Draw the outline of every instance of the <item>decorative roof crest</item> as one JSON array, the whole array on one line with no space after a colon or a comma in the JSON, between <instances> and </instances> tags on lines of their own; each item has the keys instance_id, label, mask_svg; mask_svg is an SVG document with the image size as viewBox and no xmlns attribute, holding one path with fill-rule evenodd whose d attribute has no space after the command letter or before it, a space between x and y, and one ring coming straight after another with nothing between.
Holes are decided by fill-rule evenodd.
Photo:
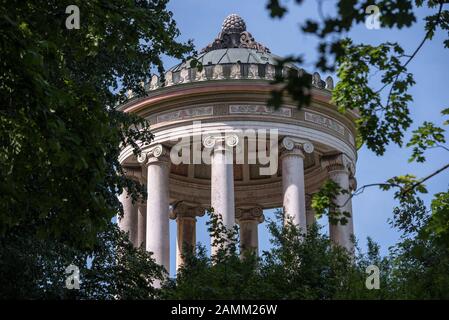
<instances>
[{"instance_id":1,"label":"decorative roof crest","mask_svg":"<svg viewBox=\"0 0 449 320\"><path fill-rule=\"evenodd\" d=\"M222 25L222 29L215 40L207 46L202 49L201 53L205 53L213 50L231 48L243 48L254 49L258 51L263 52L270 53L269 49L263 45L255 41L252 35L246 29L246 24L242 18L236 14L232 14L225 18Z\"/></svg>"}]
</instances>

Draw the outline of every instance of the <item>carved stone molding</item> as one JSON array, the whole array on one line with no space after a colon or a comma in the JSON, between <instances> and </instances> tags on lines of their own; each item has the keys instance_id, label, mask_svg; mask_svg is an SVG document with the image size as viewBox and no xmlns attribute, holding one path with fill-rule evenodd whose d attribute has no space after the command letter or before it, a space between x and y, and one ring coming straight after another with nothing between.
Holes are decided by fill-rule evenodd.
<instances>
[{"instance_id":1,"label":"carved stone molding","mask_svg":"<svg viewBox=\"0 0 449 320\"><path fill-rule=\"evenodd\" d=\"M319 73L318 72L314 72L312 76L312 85L321 89L325 88L326 84L325 81L321 80L321 77Z\"/></svg>"},{"instance_id":2,"label":"carved stone molding","mask_svg":"<svg viewBox=\"0 0 449 320\"><path fill-rule=\"evenodd\" d=\"M326 85L326 89L331 90L335 89L334 88L334 84L333 79L331 76L328 76L325 81Z\"/></svg>"},{"instance_id":3,"label":"carved stone molding","mask_svg":"<svg viewBox=\"0 0 449 320\"><path fill-rule=\"evenodd\" d=\"M156 119L157 123L168 121L172 121L189 119L198 117L211 116L213 115L213 106L203 106L199 107L193 107L186 109L179 110L158 114Z\"/></svg>"},{"instance_id":4,"label":"carved stone molding","mask_svg":"<svg viewBox=\"0 0 449 320\"><path fill-rule=\"evenodd\" d=\"M160 78L156 75L152 75L149 87L149 90L154 90L161 86L159 79Z\"/></svg>"},{"instance_id":5,"label":"carved stone molding","mask_svg":"<svg viewBox=\"0 0 449 320\"><path fill-rule=\"evenodd\" d=\"M355 177L353 176L351 176L349 180L349 184L350 188L351 191L355 191L357 188L357 181Z\"/></svg>"},{"instance_id":6,"label":"carved stone molding","mask_svg":"<svg viewBox=\"0 0 449 320\"><path fill-rule=\"evenodd\" d=\"M144 165L148 165L152 163L159 162L163 162L168 164L170 160L170 156L169 158L170 153L168 148L161 144L157 144L157 145L151 147L145 150L138 156L137 161L142 164Z\"/></svg>"},{"instance_id":7,"label":"carved stone molding","mask_svg":"<svg viewBox=\"0 0 449 320\"><path fill-rule=\"evenodd\" d=\"M177 83L185 83L190 82L189 69L182 69L179 74L179 82Z\"/></svg>"},{"instance_id":8,"label":"carved stone molding","mask_svg":"<svg viewBox=\"0 0 449 320\"><path fill-rule=\"evenodd\" d=\"M170 86L174 84L173 81L173 75L172 71L167 71L165 74L165 86Z\"/></svg>"},{"instance_id":9,"label":"carved stone molding","mask_svg":"<svg viewBox=\"0 0 449 320\"><path fill-rule=\"evenodd\" d=\"M246 104L237 105L232 103L229 107L229 114L250 114L267 115L271 115L289 118L293 117L292 116L292 109L287 107L281 107L276 110L266 105Z\"/></svg>"},{"instance_id":10,"label":"carved stone molding","mask_svg":"<svg viewBox=\"0 0 449 320\"><path fill-rule=\"evenodd\" d=\"M220 80L224 79L223 66L221 65L216 65L213 69L212 74L212 78L215 80Z\"/></svg>"},{"instance_id":11,"label":"carved stone molding","mask_svg":"<svg viewBox=\"0 0 449 320\"><path fill-rule=\"evenodd\" d=\"M347 155L342 153L337 153L339 154L326 155L322 156L321 159L321 164L323 169L327 170L328 174L334 171L347 171L352 177L355 173L355 167L354 163Z\"/></svg>"},{"instance_id":12,"label":"carved stone molding","mask_svg":"<svg viewBox=\"0 0 449 320\"><path fill-rule=\"evenodd\" d=\"M304 120L308 122L311 122L320 126L323 126L338 133L342 135L345 135L345 127L337 121L323 115L312 112L305 111L304 116Z\"/></svg>"},{"instance_id":13,"label":"carved stone molding","mask_svg":"<svg viewBox=\"0 0 449 320\"><path fill-rule=\"evenodd\" d=\"M238 222L245 221L254 220L258 222L259 223L263 223L265 220L263 213L263 209L258 206L254 206L256 207L246 208L237 208L235 213L235 217Z\"/></svg>"},{"instance_id":14,"label":"carved stone molding","mask_svg":"<svg viewBox=\"0 0 449 320\"><path fill-rule=\"evenodd\" d=\"M289 155L298 155L304 158L305 158L304 152L305 153L309 154L313 153L314 149L314 148L313 144L309 141L304 140L292 137L284 137L281 143L281 157Z\"/></svg>"}]
</instances>

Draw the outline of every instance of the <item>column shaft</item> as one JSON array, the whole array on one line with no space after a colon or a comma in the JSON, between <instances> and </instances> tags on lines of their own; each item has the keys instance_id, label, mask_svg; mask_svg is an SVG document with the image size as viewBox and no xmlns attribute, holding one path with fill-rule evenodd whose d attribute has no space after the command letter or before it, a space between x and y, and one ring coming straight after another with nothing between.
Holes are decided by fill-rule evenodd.
<instances>
[{"instance_id":1,"label":"column shaft","mask_svg":"<svg viewBox=\"0 0 449 320\"><path fill-rule=\"evenodd\" d=\"M196 203L191 203L183 200L174 204L170 216L171 219L176 219L177 225L177 234L176 257L176 269L179 269L185 260L184 254L193 253L196 245L196 217L204 215L205 208Z\"/></svg>"},{"instance_id":2,"label":"column shaft","mask_svg":"<svg viewBox=\"0 0 449 320\"><path fill-rule=\"evenodd\" d=\"M353 227L352 208L352 203L350 199L349 201L350 194L340 194L335 198L336 205L340 207L340 212L349 212L351 215L351 217L347 217L348 221L347 223L343 225L339 223L335 224L329 223L329 229L330 237L333 242L345 248L352 253L354 249L354 245L352 241L352 237L354 233ZM349 172L341 170L329 172L330 179L337 183L343 190L349 190Z\"/></svg>"},{"instance_id":3,"label":"column shaft","mask_svg":"<svg viewBox=\"0 0 449 320\"><path fill-rule=\"evenodd\" d=\"M258 225L264 221L263 209L258 206L247 208L238 208L236 211L236 218L239 225L240 243L240 253L242 258L245 254L245 252L249 251L254 252L257 256L258 252Z\"/></svg>"},{"instance_id":4,"label":"column shaft","mask_svg":"<svg viewBox=\"0 0 449 320\"><path fill-rule=\"evenodd\" d=\"M303 162L303 158L301 155L292 153L293 154L287 154L282 157L282 174L283 196L283 204L285 217L292 219L293 223L301 228L304 233L306 232L306 221L305 198L304 166Z\"/></svg>"},{"instance_id":5,"label":"column shaft","mask_svg":"<svg viewBox=\"0 0 449 320\"><path fill-rule=\"evenodd\" d=\"M176 270L184 263L184 259L183 255L188 251L192 253L195 247L196 243L196 218L192 217L186 217L179 214L176 220L177 224L177 236L176 259Z\"/></svg>"},{"instance_id":6,"label":"column shaft","mask_svg":"<svg viewBox=\"0 0 449 320\"><path fill-rule=\"evenodd\" d=\"M146 241L146 250L153 252L153 256L156 262L165 267L168 273L170 270L170 252L169 229L169 166L168 162L158 160L154 161L149 160L147 176L148 178L147 187L148 193L146 226L147 224Z\"/></svg>"},{"instance_id":7,"label":"column shaft","mask_svg":"<svg viewBox=\"0 0 449 320\"><path fill-rule=\"evenodd\" d=\"M324 156L321 158L321 164L327 171L330 179L339 185L342 190L348 191L348 193L338 195L335 200L335 204L340 212L347 212L352 216L348 217L344 217L348 220L346 224L342 224L339 222L336 224L329 222L329 231L331 240L336 244L346 248L352 255L354 252L354 245L352 237L354 233L353 228L352 205L349 191L355 188L356 183L355 178L352 178L352 185L350 177L354 177L355 169L354 161L344 154L342 153ZM336 218L343 218L343 216L341 215Z\"/></svg>"},{"instance_id":8,"label":"column shaft","mask_svg":"<svg viewBox=\"0 0 449 320\"><path fill-rule=\"evenodd\" d=\"M129 238L132 243L136 246L137 245L138 229L138 225L137 204L133 203L131 197L125 189L119 197L119 199L123 206L124 214L122 218L118 218L118 224L119 228L125 232L128 232Z\"/></svg>"},{"instance_id":9,"label":"column shaft","mask_svg":"<svg viewBox=\"0 0 449 320\"><path fill-rule=\"evenodd\" d=\"M222 215L224 225L231 228L235 223L234 187L233 182L233 164L226 161L231 161L233 155L230 155L230 151L219 150L215 150L212 157L211 180L211 204L215 212Z\"/></svg>"},{"instance_id":10,"label":"column shaft","mask_svg":"<svg viewBox=\"0 0 449 320\"><path fill-rule=\"evenodd\" d=\"M259 222L255 220L245 220L239 222L240 234L240 240L241 254L248 250L254 252L258 255L258 226Z\"/></svg>"},{"instance_id":11,"label":"column shaft","mask_svg":"<svg viewBox=\"0 0 449 320\"><path fill-rule=\"evenodd\" d=\"M306 195L306 220L307 228L308 228L315 223L316 220L314 211L311 206L312 195Z\"/></svg>"},{"instance_id":12,"label":"column shaft","mask_svg":"<svg viewBox=\"0 0 449 320\"><path fill-rule=\"evenodd\" d=\"M146 201L143 203L139 203L138 208L138 240L137 245L140 247L146 248L146 228L147 228L146 224L146 220L147 210Z\"/></svg>"},{"instance_id":13,"label":"column shaft","mask_svg":"<svg viewBox=\"0 0 449 320\"><path fill-rule=\"evenodd\" d=\"M257 248L259 243L258 224L258 222L254 220L250 220L246 221L242 221L239 223L240 229L240 236L241 246L243 250L256 250L257 252Z\"/></svg>"},{"instance_id":14,"label":"column shaft","mask_svg":"<svg viewBox=\"0 0 449 320\"><path fill-rule=\"evenodd\" d=\"M314 224L315 222L315 215L313 211L314 210L308 209L310 210L306 210L306 223L308 228Z\"/></svg>"},{"instance_id":15,"label":"column shaft","mask_svg":"<svg viewBox=\"0 0 449 320\"><path fill-rule=\"evenodd\" d=\"M215 213L222 215L223 223L227 228L232 228L235 223L234 183L233 174L232 151L221 148L216 148L213 152L211 163L211 205ZM212 248L212 253L215 253L216 248Z\"/></svg>"}]
</instances>

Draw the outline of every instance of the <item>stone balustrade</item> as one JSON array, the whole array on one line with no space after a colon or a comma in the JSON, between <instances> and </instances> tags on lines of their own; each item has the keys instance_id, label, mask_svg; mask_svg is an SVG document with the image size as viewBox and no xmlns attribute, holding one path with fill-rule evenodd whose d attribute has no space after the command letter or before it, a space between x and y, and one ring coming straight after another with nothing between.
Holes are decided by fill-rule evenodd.
<instances>
[{"instance_id":1,"label":"stone balustrade","mask_svg":"<svg viewBox=\"0 0 449 320\"><path fill-rule=\"evenodd\" d=\"M256 80L260 79L273 81L277 75L286 77L290 69L296 71L299 77L307 72L303 69L283 68L269 64L263 64L241 63L233 64L229 64L205 65L200 72L198 68L185 68L175 71L170 70L166 72L164 82L162 82L160 77L156 75L152 76L149 82L144 85L147 93L163 87L169 87L175 85L179 85L187 83L204 81L225 80L234 80L243 79ZM329 75L324 81L318 72L314 72L311 76L311 81L313 87L329 91L333 91L334 85L333 78ZM136 97L131 91L126 93L129 99Z\"/></svg>"}]
</instances>

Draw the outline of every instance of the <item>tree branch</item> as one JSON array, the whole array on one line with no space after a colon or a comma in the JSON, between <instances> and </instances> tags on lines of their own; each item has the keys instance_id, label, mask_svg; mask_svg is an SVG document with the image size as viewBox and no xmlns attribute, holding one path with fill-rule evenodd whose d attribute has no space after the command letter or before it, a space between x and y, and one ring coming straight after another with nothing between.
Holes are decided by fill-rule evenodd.
<instances>
[{"instance_id":1,"label":"tree branch","mask_svg":"<svg viewBox=\"0 0 449 320\"><path fill-rule=\"evenodd\" d=\"M414 58L423 46L426 41L428 38L431 32L431 30L429 30L425 35L424 37L418 46L412 54L410 55L408 60L406 61L402 67L405 68ZM382 90L390 84L392 85L388 97L387 106L388 106L393 87L396 82L397 82L399 77L402 72L398 74L393 82L394 83L387 83L376 92L378 93L382 91ZM444 3L445 2L441 2L439 8L437 18L434 24L435 27L440 21L441 15L441 14Z\"/></svg>"},{"instance_id":2,"label":"tree branch","mask_svg":"<svg viewBox=\"0 0 449 320\"><path fill-rule=\"evenodd\" d=\"M404 194L409 192L413 190L415 188L431 178L440 173L448 168L449 168L449 163L427 176L421 179L410 187L404 190Z\"/></svg>"},{"instance_id":3,"label":"tree branch","mask_svg":"<svg viewBox=\"0 0 449 320\"><path fill-rule=\"evenodd\" d=\"M345 203L338 207L340 207L340 208L345 206L353 197L363 193L366 188L377 186L379 187L386 186L392 187L396 187L402 190L403 194L406 194L414 189L418 186L422 184L426 181L437 175L442 172L448 168L449 168L449 163L439 169L430 174L429 175L422 178L418 181L409 187L404 189L401 185L394 183L376 183L368 184L364 185L353 192L350 196L345 202Z\"/></svg>"}]
</instances>

